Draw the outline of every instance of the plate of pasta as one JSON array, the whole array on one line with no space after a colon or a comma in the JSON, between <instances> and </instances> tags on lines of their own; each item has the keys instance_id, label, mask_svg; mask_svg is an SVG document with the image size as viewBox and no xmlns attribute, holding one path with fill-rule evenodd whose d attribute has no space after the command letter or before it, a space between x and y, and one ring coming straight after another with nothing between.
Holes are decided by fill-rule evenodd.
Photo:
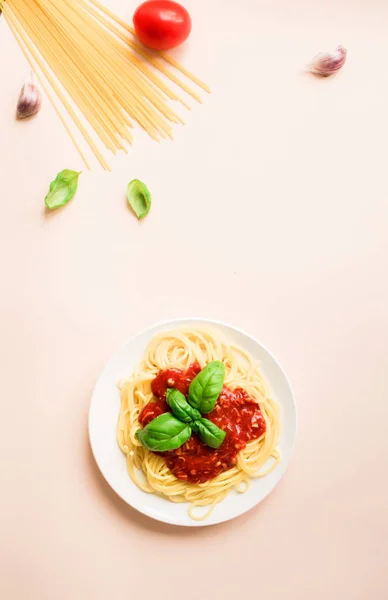
<instances>
[{"instance_id":1,"label":"plate of pasta","mask_svg":"<svg viewBox=\"0 0 388 600\"><path fill-rule=\"evenodd\" d=\"M272 354L251 336L232 326L204 319L182 319L156 325L137 335L115 352L103 370L95 386L89 412L89 437L95 460L106 481L125 502L147 516L166 523L184 526L210 525L233 519L254 507L270 493L282 477L290 461L296 436L297 416L295 400L288 379Z\"/></svg>"}]
</instances>

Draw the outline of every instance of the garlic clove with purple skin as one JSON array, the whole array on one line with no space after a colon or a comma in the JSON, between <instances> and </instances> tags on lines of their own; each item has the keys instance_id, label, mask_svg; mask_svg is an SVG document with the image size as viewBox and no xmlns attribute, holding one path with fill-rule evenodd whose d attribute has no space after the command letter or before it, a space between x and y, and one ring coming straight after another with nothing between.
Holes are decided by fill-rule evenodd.
<instances>
[{"instance_id":1,"label":"garlic clove with purple skin","mask_svg":"<svg viewBox=\"0 0 388 600\"><path fill-rule=\"evenodd\" d=\"M39 89L35 84L31 82L26 82L23 86L20 93L17 105L16 115L18 119L22 119L30 117L36 114L40 110L42 98L41 93Z\"/></svg>"},{"instance_id":2,"label":"garlic clove with purple skin","mask_svg":"<svg viewBox=\"0 0 388 600\"><path fill-rule=\"evenodd\" d=\"M307 67L307 70L315 74L325 77L329 76L337 72L342 68L346 61L347 51L343 46L338 46L333 53L320 53L316 55Z\"/></svg>"}]
</instances>

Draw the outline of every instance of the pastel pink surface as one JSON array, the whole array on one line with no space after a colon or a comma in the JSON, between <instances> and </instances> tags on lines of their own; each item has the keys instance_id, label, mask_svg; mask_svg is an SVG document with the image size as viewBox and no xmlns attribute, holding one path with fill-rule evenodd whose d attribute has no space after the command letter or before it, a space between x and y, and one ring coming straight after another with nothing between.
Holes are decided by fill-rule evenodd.
<instances>
[{"instance_id":1,"label":"pastel pink surface","mask_svg":"<svg viewBox=\"0 0 388 600\"><path fill-rule=\"evenodd\" d=\"M50 182L61 168L84 168L47 100L35 120L17 124L14 119L17 97L29 69L0 16L0 151L2 214L0 221L0 350L2 383L0 433L1 504L0 595L1 599L66 600L115 598L193 600L201 596L231 600L237 597L305 600L338 597L342 600L384 600L387 596L388 485L387 480L388 258L386 153L388 84L386 74L388 7L382 0L368 2L287 0L229 2L185 1L193 20L193 33L176 57L211 85L213 94L186 116L187 126L175 129L175 142L154 145L140 133L130 154L115 161L113 174L84 171L76 198L62 211L46 216L42 204ZM87 438L87 412L94 382L109 355L131 335L155 322L189 315L203 316L235 324L253 334L278 357L293 385L299 408L298 440L292 464L277 488L258 508L225 525L195 530L172 529L134 513L107 487L94 464ZM322 81L302 74L303 65L319 52L340 44L348 48L348 61L338 76ZM145 221L139 224L125 206L125 186L133 177L145 180L153 195L153 208ZM129 20L136 4L106 0L107 6Z\"/></svg>"}]
</instances>

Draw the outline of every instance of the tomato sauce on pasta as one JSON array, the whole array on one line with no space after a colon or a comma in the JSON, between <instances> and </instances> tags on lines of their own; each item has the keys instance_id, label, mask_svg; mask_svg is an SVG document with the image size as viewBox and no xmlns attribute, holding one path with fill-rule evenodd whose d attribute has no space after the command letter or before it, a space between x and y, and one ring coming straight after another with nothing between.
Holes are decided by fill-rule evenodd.
<instances>
[{"instance_id":1,"label":"tomato sauce on pasta","mask_svg":"<svg viewBox=\"0 0 388 600\"><path fill-rule=\"evenodd\" d=\"M178 479L192 483L201 484L209 481L221 473L237 465L237 453L244 448L249 441L260 437L265 433L266 425L259 406L243 389L239 388L232 390L224 386L214 409L205 416L227 433L225 440L218 449L211 448L205 444L193 433L189 440L181 447L167 452L161 453L171 471ZM170 410L165 400L166 390L170 387L176 389L187 395L190 382L201 370L199 363L193 363L187 370L169 369L160 372L152 382L151 387L153 393L157 400L149 403L143 408L139 416L139 421L141 425L145 426L159 415Z\"/></svg>"}]
</instances>

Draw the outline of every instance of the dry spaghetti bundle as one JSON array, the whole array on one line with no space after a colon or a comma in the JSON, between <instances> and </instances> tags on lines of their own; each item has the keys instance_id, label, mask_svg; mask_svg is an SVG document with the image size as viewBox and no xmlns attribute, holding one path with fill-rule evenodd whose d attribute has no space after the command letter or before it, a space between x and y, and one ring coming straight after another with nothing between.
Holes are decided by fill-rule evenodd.
<instances>
[{"instance_id":1,"label":"dry spaghetti bundle","mask_svg":"<svg viewBox=\"0 0 388 600\"><path fill-rule=\"evenodd\" d=\"M190 108L186 101L187 95L200 102L200 98L195 85L208 92L208 87L168 55L149 52L135 40L133 28L117 17L96 0L0 0L0 7L10 28L63 124L66 128L86 165L90 168L78 137L87 144L103 167L109 170L109 166L101 150L103 146L115 154L120 150L126 151L133 138L133 128L135 121L156 141L166 138L172 138L172 123L184 123L178 113L171 110L170 99Z\"/></svg>"}]
</instances>

